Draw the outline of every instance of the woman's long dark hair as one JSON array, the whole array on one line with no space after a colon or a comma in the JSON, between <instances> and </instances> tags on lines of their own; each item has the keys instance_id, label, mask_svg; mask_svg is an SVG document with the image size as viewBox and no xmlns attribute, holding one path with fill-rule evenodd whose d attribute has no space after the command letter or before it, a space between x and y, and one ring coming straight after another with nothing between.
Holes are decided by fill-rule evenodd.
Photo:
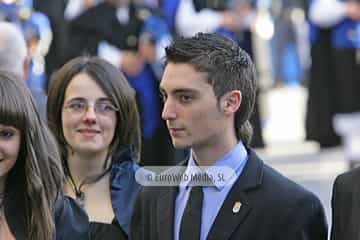
<instances>
[{"instance_id":1,"label":"woman's long dark hair","mask_svg":"<svg viewBox=\"0 0 360 240\"><path fill-rule=\"evenodd\" d=\"M31 94L22 80L18 77L7 72L0 71L0 124L11 126L20 130L21 136L21 143L18 158L14 166L10 171L5 184L5 197L4 201L5 215L8 214L22 219L15 219L23 223L26 239L47 240L52 239L54 231L53 212L53 206L62 189L64 180L59 153L55 141L46 125L41 119ZM11 212L13 210L19 211L17 213ZM10 207L15 205L15 209Z\"/></svg>"}]
</instances>

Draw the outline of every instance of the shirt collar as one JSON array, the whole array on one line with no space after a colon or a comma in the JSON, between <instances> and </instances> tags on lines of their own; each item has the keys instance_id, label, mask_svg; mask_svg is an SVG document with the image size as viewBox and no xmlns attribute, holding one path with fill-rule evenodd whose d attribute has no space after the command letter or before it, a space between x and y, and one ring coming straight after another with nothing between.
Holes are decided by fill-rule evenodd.
<instances>
[{"instance_id":1,"label":"shirt collar","mask_svg":"<svg viewBox=\"0 0 360 240\"><path fill-rule=\"evenodd\" d=\"M245 147L240 140L237 145L236 145L227 153L221 158L217 161L211 166L204 171L210 176L218 176L219 172L219 167L225 167L224 172L220 171L225 174L225 181L213 181L214 186L220 191L222 190L224 186L230 182L234 177L238 177L240 174L239 169L243 164L243 162L247 160L248 154ZM187 176L189 176L200 173L205 173L196 163L193 157L192 150L191 152L187 166L187 167L184 173ZM190 183L192 179L188 178L181 181L180 186L186 188ZM230 171L226 171L227 168Z\"/></svg>"}]
</instances>

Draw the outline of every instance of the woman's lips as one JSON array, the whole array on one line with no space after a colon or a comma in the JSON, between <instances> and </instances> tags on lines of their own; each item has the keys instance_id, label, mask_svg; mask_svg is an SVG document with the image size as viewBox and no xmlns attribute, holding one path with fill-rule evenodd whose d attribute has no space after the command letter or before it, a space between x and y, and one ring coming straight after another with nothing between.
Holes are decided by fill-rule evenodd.
<instances>
[{"instance_id":1,"label":"woman's lips","mask_svg":"<svg viewBox=\"0 0 360 240\"><path fill-rule=\"evenodd\" d=\"M88 137L92 137L100 133L100 131L95 129L79 129L77 132L81 134L83 136Z\"/></svg>"}]
</instances>

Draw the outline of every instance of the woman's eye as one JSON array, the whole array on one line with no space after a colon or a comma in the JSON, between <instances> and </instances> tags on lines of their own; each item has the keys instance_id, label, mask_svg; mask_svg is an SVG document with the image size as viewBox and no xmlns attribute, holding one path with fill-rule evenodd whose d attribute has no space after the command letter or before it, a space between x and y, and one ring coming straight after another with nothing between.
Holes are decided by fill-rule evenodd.
<instances>
[{"instance_id":1,"label":"woman's eye","mask_svg":"<svg viewBox=\"0 0 360 240\"><path fill-rule=\"evenodd\" d=\"M79 109L83 109L85 105L84 103L71 103L69 106L69 108L78 110Z\"/></svg>"},{"instance_id":2,"label":"woman's eye","mask_svg":"<svg viewBox=\"0 0 360 240\"><path fill-rule=\"evenodd\" d=\"M10 138L15 135L15 132L10 130L0 130L0 137L3 138Z\"/></svg>"},{"instance_id":3,"label":"woman's eye","mask_svg":"<svg viewBox=\"0 0 360 240\"><path fill-rule=\"evenodd\" d=\"M95 105L97 110L102 111L117 111L117 108L110 103L100 103L96 105Z\"/></svg>"}]
</instances>

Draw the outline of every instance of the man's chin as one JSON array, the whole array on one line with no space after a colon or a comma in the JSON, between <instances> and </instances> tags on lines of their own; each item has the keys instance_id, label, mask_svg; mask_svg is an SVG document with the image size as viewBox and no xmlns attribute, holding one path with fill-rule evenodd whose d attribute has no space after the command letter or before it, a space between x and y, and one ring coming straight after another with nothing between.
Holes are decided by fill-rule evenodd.
<instances>
[{"instance_id":1,"label":"man's chin","mask_svg":"<svg viewBox=\"0 0 360 240\"><path fill-rule=\"evenodd\" d=\"M177 149L186 149L190 148L190 144L178 141L174 141L174 139L172 142L174 147Z\"/></svg>"}]
</instances>

